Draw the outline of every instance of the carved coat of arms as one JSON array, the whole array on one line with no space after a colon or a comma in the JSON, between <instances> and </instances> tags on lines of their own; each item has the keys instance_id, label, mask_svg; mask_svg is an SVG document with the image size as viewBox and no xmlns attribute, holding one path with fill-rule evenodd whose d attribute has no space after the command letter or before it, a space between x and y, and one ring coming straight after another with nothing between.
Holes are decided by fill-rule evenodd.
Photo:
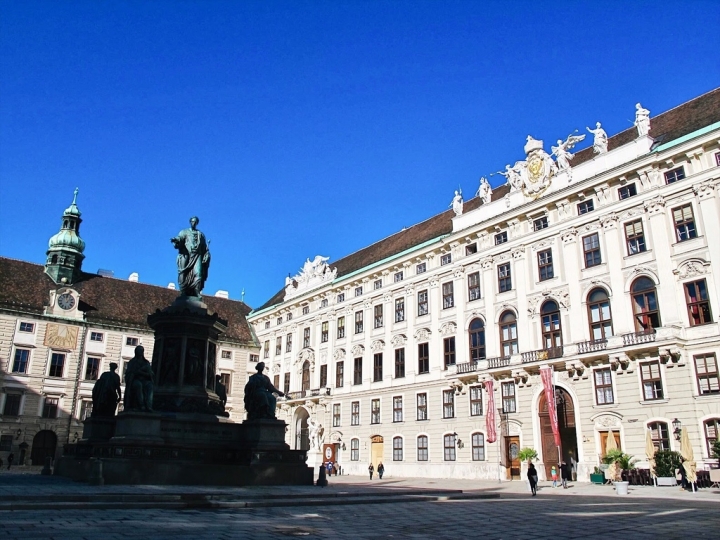
<instances>
[{"instance_id":1,"label":"carved coat of arms","mask_svg":"<svg viewBox=\"0 0 720 540\"><path fill-rule=\"evenodd\" d=\"M520 168L520 173L523 180L522 187L523 193L528 197L533 199L537 198L550 187L551 181L556 172L556 166L550 155L545 152L543 148L543 142L535 139L529 135L524 149L527 157L524 166Z\"/></svg>"}]
</instances>

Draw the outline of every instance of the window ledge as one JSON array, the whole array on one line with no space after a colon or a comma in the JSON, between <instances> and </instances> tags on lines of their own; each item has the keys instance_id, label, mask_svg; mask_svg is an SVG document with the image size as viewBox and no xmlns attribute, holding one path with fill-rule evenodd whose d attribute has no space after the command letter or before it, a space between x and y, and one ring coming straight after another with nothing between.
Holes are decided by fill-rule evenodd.
<instances>
[{"instance_id":1,"label":"window ledge","mask_svg":"<svg viewBox=\"0 0 720 540\"><path fill-rule=\"evenodd\" d=\"M666 399L658 399L654 400L640 401L639 404L643 406L651 406L659 404L665 404L669 402L669 400L665 398Z\"/></svg>"},{"instance_id":2,"label":"window ledge","mask_svg":"<svg viewBox=\"0 0 720 540\"><path fill-rule=\"evenodd\" d=\"M595 409L605 410L608 409L615 409L619 407L620 406L616 403L613 403L609 404L605 404L597 405L599 404L594 404L592 408Z\"/></svg>"},{"instance_id":3,"label":"window ledge","mask_svg":"<svg viewBox=\"0 0 720 540\"><path fill-rule=\"evenodd\" d=\"M692 397L696 400L700 400L702 401L709 400L720 400L720 392L717 392L719 393L700 395L695 395Z\"/></svg>"},{"instance_id":4,"label":"window ledge","mask_svg":"<svg viewBox=\"0 0 720 540\"><path fill-rule=\"evenodd\" d=\"M645 255L650 259L654 258L652 256L653 249L647 249L647 250L640 252L627 255L623 257L623 260L627 260L632 258L635 257Z\"/></svg>"},{"instance_id":5,"label":"window ledge","mask_svg":"<svg viewBox=\"0 0 720 540\"><path fill-rule=\"evenodd\" d=\"M673 248L678 248L676 247L691 245L697 243L705 244L704 243L704 236L699 236L692 238L686 240L678 241L677 241L672 244L671 244Z\"/></svg>"}]
</instances>

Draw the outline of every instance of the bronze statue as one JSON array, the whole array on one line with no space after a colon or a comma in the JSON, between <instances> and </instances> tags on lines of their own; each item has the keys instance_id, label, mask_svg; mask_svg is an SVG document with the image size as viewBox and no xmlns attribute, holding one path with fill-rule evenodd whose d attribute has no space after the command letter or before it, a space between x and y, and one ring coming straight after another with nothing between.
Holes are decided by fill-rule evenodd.
<instances>
[{"instance_id":1,"label":"bronze statue","mask_svg":"<svg viewBox=\"0 0 720 540\"><path fill-rule=\"evenodd\" d=\"M110 363L109 367L109 371L103 373L94 385L92 393L92 402L93 406L92 410L91 417L111 417L115 416L117 405L121 400L122 396L121 393L120 378L116 371L118 367L118 363Z\"/></svg>"},{"instance_id":2,"label":"bronze statue","mask_svg":"<svg viewBox=\"0 0 720 540\"><path fill-rule=\"evenodd\" d=\"M222 375L216 375L215 388L215 392L220 400L222 405L223 411L225 407L227 400L227 391L226 387L222 382Z\"/></svg>"},{"instance_id":3,"label":"bronze statue","mask_svg":"<svg viewBox=\"0 0 720 540\"><path fill-rule=\"evenodd\" d=\"M124 411L139 410L147 412L152 412L153 398L153 372L150 362L144 356L144 347L139 345L135 349L135 356L128 363L125 376L126 388L124 407Z\"/></svg>"},{"instance_id":4,"label":"bronze statue","mask_svg":"<svg viewBox=\"0 0 720 540\"><path fill-rule=\"evenodd\" d=\"M267 419L276 419L275 413L276 405L276 398L274 394L284 396L285 394L273 386L269 378L263 374L265 367L264 362L259 362L256 367L257 373L250 377L244 389L244 404L248 416L248 420Z\"/></svg>"},{"instance_id":5,"label":"bronze statue","mask_svg":"<svg viewBox=\"0 0 720 540\"><path fill-rule=\"evenodd\" d=\"M179 288L183 296L201 297L201 293L207 280L210 261L210 253L208 244L203 233L196 228L199 222L199 217L191 217L190 222L190 227L179 232L178 236L170 240L179 252L177 257L178 277Z\"/></svg>"}]
</instances>

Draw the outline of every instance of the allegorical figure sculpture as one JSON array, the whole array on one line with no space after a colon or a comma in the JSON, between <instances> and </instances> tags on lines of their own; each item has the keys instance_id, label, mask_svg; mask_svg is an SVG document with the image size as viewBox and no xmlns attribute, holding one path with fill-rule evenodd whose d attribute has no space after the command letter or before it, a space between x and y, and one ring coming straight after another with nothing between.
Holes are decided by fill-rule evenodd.
<instances>
[{"instance_id":1,"label":"allegorical figure sculpture","mask_svg":"<svg viewBox=\"0 0 720 540\"><path fill-rule=\"evenodd\" d=\"M505 171L499 171L495 174L499 174L503 176L507 179L507 183L511 186L511 191L517 191L521 189L523 184L523 180L521 174L521 170L517 167L512 167L508 164L506 167Z\"/></svg>"},{"instance_id":2,"label":"allegorical figure sculpture","mask_svg":"<svg viewBox=\"0 0 720 540\"><path fill-rule=\"evenodd\" d=\"M566 172L569 180L572 180L572 174L570 162L575 155L568 151L573 148L576 144L584 139L586 135L577 136L573 135L569 135L565 141L559 140L557 142L558 146L551 147L553 153L556 157L556 165L560 172Z\"/></svg>"},{"instance_id":3,"label":"allegorical figure sculpture","mask_svg":"<svg viewBox=\"0 0 720 540\"><path fill-rule=\"evenodd\" d=\"M144 356L144 347L138 345L135 349L135 355L128 363L125 378L126 387L124 405L124 411L137 410L148 412L152 412L153 398L153 371L150 363Z\"/></svg>"},{"instance_id":4,"label":"allegorical figure sculpture","mask_svg":"<svg viewBox=\"0 0 720 540\"><path fill-rule=\"evenodd\" d=\"M608 152L608 137L605 131L601 126L601 122L596 122L596 129L590 129L589 127L585 128L594 135L593 148L594 152L598 154L602 154Z\"/></svg>"},{"instance_id":5,"label":"allegorical figure sculpture","mask_svg":"<svg viewBox=\"0 0 720 540\"><path fill-rule=\"evenodd\" d=\"M463 204L462 193L456 190L455 195L450 205L454 212L456 216L462 215L463 209Z\"/></svg>"},{"instance_id":6,"label":"allegorical figure sculpture","mask_svg":"<svg viewBox=\"0 0 720 540\"><path fill-rule=\"evenodd\" d=\"M267 419L275 419L276 399L275 394L282 396L286 395L272 385L270 378L263 374L265 367L264 362L259 362L256 366L257 373L249 377L244 389L244 404L248 416L248 420Z\"/></svg>"},{"instance_id":7,"label":"allegorical figure sculpture","mask_svg":"<svg viewBox=\"0 0 720 540\"><path fill-rule=\"evenodd\" d=\"M636 103L636 113L634 125L637 127L638 137L642 137L648 135L650 130L650 111L642 107L640 103Z\"/></svg>"},{"instance_id":8,"label":"allegorical figure sculpture","mask_svg":"<svg viewBox=\"0 0 720 540\"><path fill-rule=\"evenodd\" d=\"M215 392L220 400L224 411L226 405L227 399L227 391L226 387L222 382L222 375L216 375L215 386Z\"/></svg>"},{"instance_id":9,"label":"allegorical figure sculpture","mask_svg":"<svg viewBox=\"0 0 720 540\"><path fill-rule=\"evenodd\" d=\"M200 219L194 216L190 220L190 227L181 231L176 237L170 240L179 252L177 257L178 277L178 283L182 296L200 297L202 291L207 278L210 262L210 251L204 234L196 228Z\"/></svg>"},{"instance_id":10,"label":"allegorical figure sculpture","mask_svg":"<svg viewBox=\"0 0 720 540\"><path fill-rule=\"evenodd\" d=\"M121 389L119 376L116 372L118 365L117 363L109 363L110 370L102 374L95 384L92 391L92 412L91 417L111 417L115 416L117 406L121 399Z\"/></svg>"},{"instance_id":11,"label":"allegorical figure sculpture","mask_svg":"<svg viewBox=\"0 0 720 540\"><path fill-rule=\"evenodd\" d=\"M476 195L482 200L485 205L491 202L492 190L490 185L488 181L484 176L480 180L480 185Z\"/></svg>"}]
</instances>

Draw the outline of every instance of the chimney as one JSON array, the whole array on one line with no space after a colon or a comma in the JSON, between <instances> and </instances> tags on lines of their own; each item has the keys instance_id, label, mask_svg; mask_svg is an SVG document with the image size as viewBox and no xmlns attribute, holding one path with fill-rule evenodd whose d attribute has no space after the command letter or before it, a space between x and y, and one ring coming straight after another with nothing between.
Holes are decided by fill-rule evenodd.
<instances>
[{"instance_id":1,"label":"chimney","mask_svg":"<svg viewBox=\"0 0 720 540\"><path fill-rule=\"evenodd\" d=\"M128 281L137 283L139 280L139 274L136 272L132 272L134 273L131 273L128 279Z\"/></svg>"},{"instance_id":2,"label":"chimney","mask_svg":"<svg viewBox=\"0 0 720 540\"><path fill-rule=\"evenodd\" d=\"M229 298L229 292L224 290L219 290L215 293L215 297L217 297L227 299Z\"/></svg>"},{"instance_id":3,"label":"chimney","mask_svg":"<svg viewBox=\"0 0 720 540\"><path fill-rule=\"evenodd\" d=\"M167 288L171 290L176 290L176 286L174 282L172 282L168 284Z\"/></svg>"}]
</instances>

